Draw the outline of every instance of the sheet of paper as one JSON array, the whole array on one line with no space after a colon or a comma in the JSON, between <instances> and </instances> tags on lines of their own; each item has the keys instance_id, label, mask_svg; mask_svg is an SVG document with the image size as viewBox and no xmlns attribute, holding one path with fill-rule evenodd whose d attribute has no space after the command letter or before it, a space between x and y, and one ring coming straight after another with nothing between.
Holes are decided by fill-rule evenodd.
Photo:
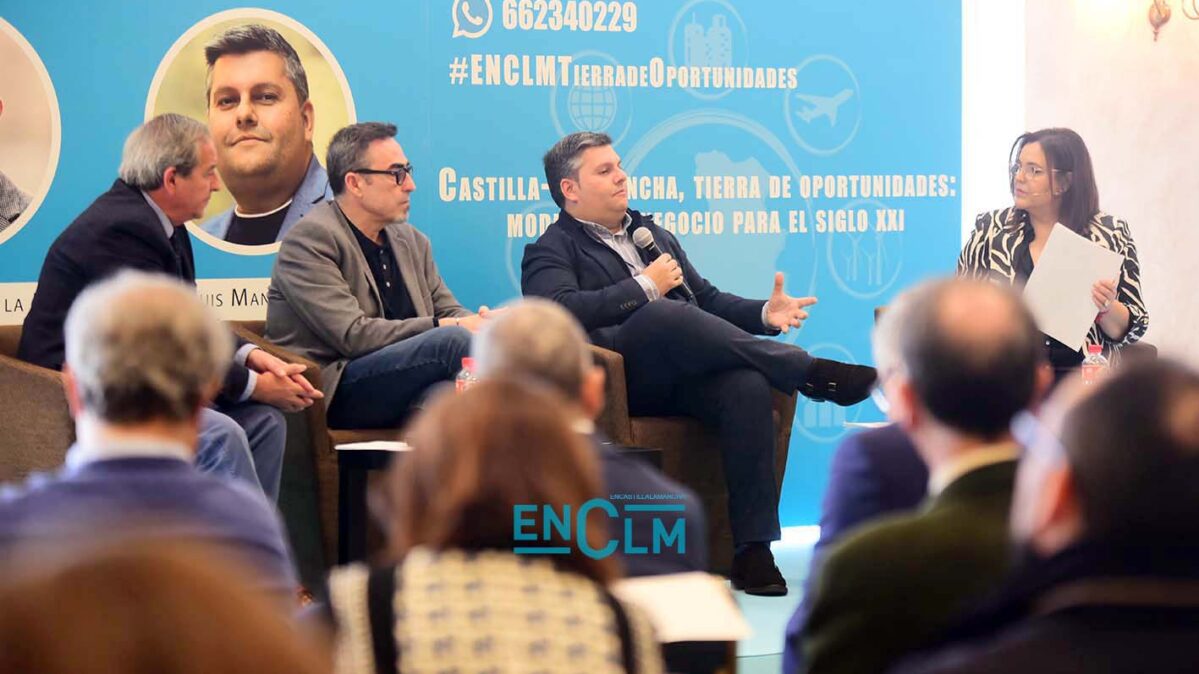
<instances>
[{"instance_id":1,"label":"sheet of paper","mask_svg":"<svg viewBox=\"0 0 1199 674\"><path fill-rule=\"evenodd\" d=\"M367 442L347 443L335 445L336 451L361 451L365 450L372 451L405 452L411 449L406 443L395 441L371 441Z\"/></svg>"},{"instance_id":2,"label":"sheet of paper","mask_svg":"<svg viewBox=\"0 0 1199 674\"><path fill-rule=\"evenodd\" d=\"M1041 331L1066 345L1082 349L1088 331L1095 320L1097 309L1091 298L1091 289L1095 281L1118 278L1123 261L1122 256L1076 234L1061 224L1055 224L1024 290L1024 297Z\"/></svg>"},{"instance_id":3,"label":"sheet of paper","mask_svg":"<svg viewBox=\"0 0 1199 674\"><path fill-rule=\"evenodd\" d=\"M873 429L882 428L888 426L891 422L884 421L874 422L847 422L843 423L845 428L856 429Z\"/></svg>"},{"instance_id":4,"label":"sheet of paper","mask_svg":"<svg viewBox=\"0 0 1199 674\"><path fill-rule=\"evenodd\" d=\"M624 579L614 584L612 591L617 597L642 609L648 616L662 643L685 641L735 641L749 637L752 631L734 600L726 582L716 576L700 572L691 572Z\"/></svg>"}]
</instances>

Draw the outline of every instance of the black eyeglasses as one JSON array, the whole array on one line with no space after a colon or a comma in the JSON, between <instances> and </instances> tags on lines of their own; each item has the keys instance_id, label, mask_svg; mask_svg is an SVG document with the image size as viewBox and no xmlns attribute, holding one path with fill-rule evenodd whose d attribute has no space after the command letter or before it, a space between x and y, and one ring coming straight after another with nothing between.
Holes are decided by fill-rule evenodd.
<instances>
[{"instance_id":1,"label":"black eyeglasses","mask_svg":"<svg viewBox=\"0 0 1199 674\"><path fill-rule=\"evenodd\" d=\"M413 175L413 166L410 162L403 165L387 169L371 169L367 168L353 169L346 173L353 173L379 175L390 175L395 179L397 186L403 184L409 175Z\"/></svg>"}]
</instances>

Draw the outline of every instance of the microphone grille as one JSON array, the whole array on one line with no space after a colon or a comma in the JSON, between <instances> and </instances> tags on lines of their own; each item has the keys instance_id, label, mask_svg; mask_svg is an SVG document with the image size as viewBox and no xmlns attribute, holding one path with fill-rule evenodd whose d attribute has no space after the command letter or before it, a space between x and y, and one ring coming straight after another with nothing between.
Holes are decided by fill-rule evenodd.
<instances>
[{"instance_id":1,"label":"microphone grille","mask_svg":"<svg viewBox=\"0 0 1199 674\"><path fill-rule=\"evenodd\" d=\"M644 227L639 227L633 231L632 238L635 245L640 248L645 249L654 244L654 241L652 235L648 229Z\"/></svg>"}]
</instances>

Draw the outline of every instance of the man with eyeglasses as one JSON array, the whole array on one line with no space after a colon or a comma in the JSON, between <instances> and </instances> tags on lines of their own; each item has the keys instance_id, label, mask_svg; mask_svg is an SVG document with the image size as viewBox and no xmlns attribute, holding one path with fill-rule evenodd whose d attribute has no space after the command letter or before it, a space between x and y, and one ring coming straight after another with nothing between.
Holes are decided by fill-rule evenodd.
<instances>
[{"instance_id":1,"label":"man with eyeglasses","mask_svg":"<svg viewBox=\"0 0 1199 674\"><path fill-rule=\"evenodd\" d=\"M929 469L929 497L919 512L886 518L860 528L828 549L815 573L810 609L801 631L788 633L785 672L884 672L903 656L936 638L955 618L999 585L1008 568L1007 525L1018 452L1009 430L1013 417L1028 407L1049 384L1050 374L1043 364L1038 331L1027 309L1009 289L980 281L953 279L926 283L900 295L883 314L874 333L875 358L890 417L908 434Z\"/></svg>"},{"instance_id":2,"label":"man with eyeglasses","mask_svg":"<svg viewBox=\"0 0 1199 674\"><path fill-rule=\"evenodd\" d=\"M481 327L487 308L474 314L460 305L438 272L428 238L407 222L412 192L416 190L412 166L395 136L395 125L370 121L347 126L333 135L325 161L335 199L315 206L284 238L274 266L268 300L266 338L321 365L329 425L334 428L387 428L399 425L431 385L454 378L469 350L471 335Z\"/></svg>"}]
</instances>

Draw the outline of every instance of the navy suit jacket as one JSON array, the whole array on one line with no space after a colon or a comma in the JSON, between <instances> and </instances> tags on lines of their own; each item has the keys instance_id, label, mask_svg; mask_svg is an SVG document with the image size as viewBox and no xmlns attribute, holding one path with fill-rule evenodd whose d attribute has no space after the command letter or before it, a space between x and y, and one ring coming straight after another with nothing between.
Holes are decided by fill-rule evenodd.
<instances>
[{"instance_id":1,"label":"navy suit jacket","mask_svg":"<svg viewBox=\"0 0 1199 674\"><path fill-rule=\"evenodd\" d=\"M632 313L649 302L642 287L633 277L627 265L615 251L590 236L576 219L562 210L558 219L533 243L526 246L522 262L522 294L545 297L563 305L581 322L594 344L609 349L613 348L617 329ZM694 269L674 235L646 219L638 211L630 210L630 232L640 226L648 227L660 251L678 260L699 307L753 334L769 334L761 322L763 300L750 300L721 291L705 279ZM684 299L676 288L667 297ZM647 253L641 250L641 258L648 264L650 260Z\"/></svg>"},{"instance_id":2,"label":"navy suit jacket","mask_svg":"<svg viewBox=\"0 0 1199 674\"><path fill-rule=\"evenodd\" d=\"M117 179L108 191L99 197L60 234L47 252L29 312L24 322L18 355L22 360L51 369L61 369L64 361L64 324L71 305L85 288L123 269L134 269L165 274L195 285L195 274L190 238L183 229L183 255L177 254L163 230L162 223L139 190ZM227 372L221 396L230 401L237 401L246 389L249 373L244 366L233 364Z\"/></svg>"},{"instance_id":3,"label":"navy suit jacket","mask_svg":"<svg viewBox=\"0 0 1199 674\"><path fill-rule=\"evenodd\" d=\"M626 575L640 576L708 570L707 526L702 504L694 492L671 479L643 460L621 453L618 446L597 432L590 436L600 461L606 496L618 510L620 526L629 529L611 532L612 538L619 542ZM648 546L653 540L655 518L666 531L671 531L680 517L684 519L685 550L681 555L674 549L663 549L659 553L623 554L624 541L629 535L636 546ZM629 504L683 504L683 513L624 512L623 506ZM613 497L662 496L673 495L679 498L618 498Z\"/></svg>"},{"instance_id":4,"label":"navy suit jacket","mask_svg":"<svg viewBox=\"0 0 1199 674\"><path fill-rule=\"evenodd\" d=\"M841 442L834 454L820 520L820 537L813 550L811 564L805 583L803 599L787 625L784 672L791 673L801 671L799 637L808 614L813 578L823 550L858 525L886 514L914 509L927 495L929 476L928 470L906 433L895 424L850 435Z\"/></svg>"},{"instance_id":5,"label":"navy suit jacket","mask_svg":"<svg viewBox=\"0 0 1199 674\"><path fill-rule=\"evenodd\" d=\"M187 540L214 546L250 567L251 573L246 579L277 597L291 599L296 586L295 567L281 520L260 489L238 481L199 472L191 462L163 456L139 456L99 460L32 475L23 484L0 486L0 559L20 550L38 551L42 545L50 549L68 542L102 542L117 545L130 539Z\"/></svg>"}]
</instances>

